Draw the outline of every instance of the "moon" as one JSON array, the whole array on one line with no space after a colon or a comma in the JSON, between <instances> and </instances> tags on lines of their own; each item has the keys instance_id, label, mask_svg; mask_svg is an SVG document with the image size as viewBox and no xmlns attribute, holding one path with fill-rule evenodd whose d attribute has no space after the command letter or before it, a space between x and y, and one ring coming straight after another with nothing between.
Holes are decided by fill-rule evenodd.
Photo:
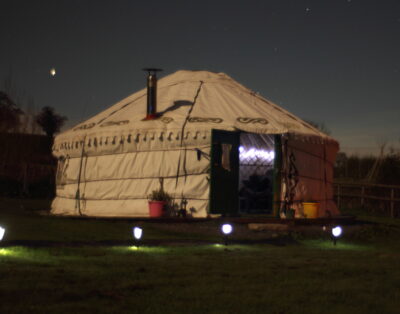
<instances>
[{"instance_id":1,"label":"moon","mask_svg":"<svg viewBox=\"0 0 400 314\"><path fill-rule=\"evenodd\" d=\"M51 68L50 70L50 74L53 78L56 74L56 69L55 68Z\"/></svg>"}]
</instances>

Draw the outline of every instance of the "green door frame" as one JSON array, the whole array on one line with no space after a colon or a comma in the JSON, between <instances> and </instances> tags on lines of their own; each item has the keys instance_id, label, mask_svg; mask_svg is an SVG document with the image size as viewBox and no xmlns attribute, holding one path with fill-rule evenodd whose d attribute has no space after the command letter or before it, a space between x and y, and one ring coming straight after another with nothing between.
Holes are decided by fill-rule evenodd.
<instances>
[{"instance_id":1,"label":"green door frame","mask_svg":"<svg viewBox=\"0 0 400 314\"><path fill-rule=\"evenodd\" d=\"M273 216L279 218L280 216L281 200L282 178L282 139L281 135L277 134L278 135L274 135L274 146L275 156L274 161L273 184Z\"/></svg>"},{"instance_id":2,"label":"green door frame","mask_svg":"<svg viewBox=\"0 0 400 314\"><path fill-rule=\"evenodd\" d=\"M211 146L210 171L210 203L209 212L213 214L232 215L237 215L239 212L239 198L238 194L239 180L239 156L240 132L220 130L212 129ZM229 169L222 163L223 153L223 144L230 145L230 149L225 152L229 151Z\"/></svg>"}]
</instances>

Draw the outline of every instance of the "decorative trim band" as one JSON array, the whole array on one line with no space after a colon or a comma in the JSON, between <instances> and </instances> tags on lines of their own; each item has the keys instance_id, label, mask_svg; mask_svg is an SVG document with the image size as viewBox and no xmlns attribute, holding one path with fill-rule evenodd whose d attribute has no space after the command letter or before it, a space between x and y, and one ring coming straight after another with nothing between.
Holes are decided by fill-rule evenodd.
<instances>
[{"instance_id":1,"label":"decorative trim band","mask_svg":"<svg viewBox=\"0 0 400 314\"><path fill-rule=\"evenodd\" d=\"M124 125L130 122L128 121L130 120L123 120L119 121L108 121L101 124L100 123L100 127L117 126Z\"/></svg>"},{"instance_id":2,"label":"decorative trim band","mask_svg":"<svg viewBox=\"0 0 400 314\"><path fill-rule=\"evenodd\" d=\"M269 122L266 119L262 118L258 118L242 117L238 117L236 120L241 123L247 124L251 123L252 124L257 124L257 123L266 125Z\"/></svg>"},{"instance_id":3,"label":"decorative trim band","mask_svg":"<svg viewBox=\"0 0 400 314\"><path fill-rule=\"evenodd\" d=\"M94 123L85 124L80 126L73 129L75 131L88 129L92 128L97 124L93 122Z\"/></svg>"},{"instance_id":4,"label":"decorative trim band","mask_svg":"<svg viewBox=\"0 0 400 314\"><path fill-rule=\"evenodd\" d=\"M215 123L219 123L223 122L223 119L221 118L212 118L194 117L190 117L188 120L188 122L193 123L203 123L208 122Z\"/></svg>"},{"instance_id":5,"label":"decorative trim band","mask_svg":"<svg viewBox=\"0 0 400 314\"><path fill-rule=\"evenodd\" d=\"M173 121L174 119L171 117L163 117L159 120L162 122L166 124L167 124Z\"/></svg>"}]
</instances>

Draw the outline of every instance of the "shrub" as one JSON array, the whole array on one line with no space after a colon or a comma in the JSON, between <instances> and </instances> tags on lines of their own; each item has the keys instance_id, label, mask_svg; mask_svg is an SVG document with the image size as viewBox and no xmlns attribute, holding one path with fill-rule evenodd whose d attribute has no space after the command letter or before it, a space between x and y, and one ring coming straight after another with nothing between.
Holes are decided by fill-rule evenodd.
<instances>
[{"instance_id":1,"label":"shrub","mask_svg":"<svg viewBox=\"0 0 400 314\"><path fill-rule=\"evenodd\" d=\"M162 189L157 189L159 190L154 190L148 195L148 199L151 201L163 201L167 203L169 203L172 199L172 197L166 192Z\"/></svg>"}]
</instances>

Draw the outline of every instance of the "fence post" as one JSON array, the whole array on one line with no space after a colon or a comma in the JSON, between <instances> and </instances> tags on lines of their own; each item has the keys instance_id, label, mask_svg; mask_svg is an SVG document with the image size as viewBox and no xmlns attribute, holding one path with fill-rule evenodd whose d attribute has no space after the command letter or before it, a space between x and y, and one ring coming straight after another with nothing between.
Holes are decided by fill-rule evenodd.
<instances>
[{"instance_id":1,"label":"fence post","mask_svg":"<svg viewBox=\"0 0 400 314\"><path fill-rule=\"evenodd\" d=\"M364 208L364 203L365 199L364 201L365 191L365 186L362 186L361 189L361 207Z\"/></svg>"},{"instance_id":2,"label":"fence post","mask_svg":"<svg viewBox=\"0 0 400 314\"><path fill-rule=\"evenodd\" d=\"M394 190L392 187L391 191L391 195L390 199L391 197L390 204L390 209L391 217L394 218Z\"/></svg>"}]
</instances>

